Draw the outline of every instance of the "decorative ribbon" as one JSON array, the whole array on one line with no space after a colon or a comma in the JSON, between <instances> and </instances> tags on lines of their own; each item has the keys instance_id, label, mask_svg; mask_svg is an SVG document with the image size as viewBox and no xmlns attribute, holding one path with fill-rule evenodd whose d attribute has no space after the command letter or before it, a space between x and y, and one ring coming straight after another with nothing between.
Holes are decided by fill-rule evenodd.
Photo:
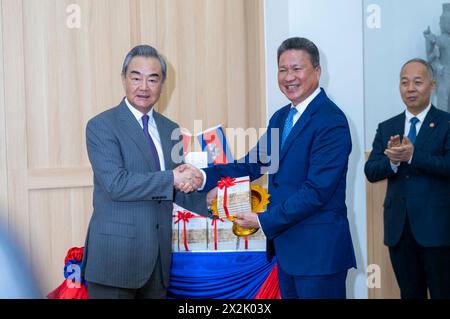
<instances>
[{"instance_id":1,"label":"decorative ribbon","mask_svg":"<svg viewBox=\"0 0 450 319\"><path fill-rule=\"evenodd\" d=\"M248 236L245 236L244 240L245 246L245 250L248 250L248 245L249 241L248 240Z\"/></svg>"},{"instance_id":2,"label":"decorative ribbon","mask_svg":"<svg viewBox=\"0 0 450 319\"><path fill-rule=\"evenodd\" d=\"M219 189L221 189L233 186L237 183L235 183L236 178L226 177L223 178L221 178L221 180L217 183L217 187L218 185Z\"/></svg>"},{"instance_id":3,"label":"decorative ribbon","mask_svg":"<svg viewBox=\"0 0 450 319\"><path fill-rule=\"evenodd\" d=\"M214 250L218 250L218 229L217 222L219 221L224 222L224 220L219 218L215 219L213 219L211 224L214 228Z\"/></svg>"},{"instance_id":4,"label":"decorative ribbon","mask_svg":"<svg viewBox=\"0 0 450 319\"><path fill-rule=\"evenodd\" d=\"M278 266L276 262L272 270L261 287L254 299L281 299L279 284L278 273Z\"/></svg>"},{"instance_id":5,"label":"decorative ribbon","mask_svg":"<svg viewBox=\"0 0 450 319\"><path fill-rule=\"evenodd\" d=\"M204 218L203 216L199 216L195 215L188 211L177 211L178 215L172 215L178 219L173 223L175 224L179 223L181 220L183 223L183 238L184 246L186 251L189 251L189 249L187 241L187 231L186 226L190 219L195 218Z\"/></svg>"},{"instance_id":6,"label":"decorative ribbon","mask_svg":"<svg viewBox=\"0 0 450 319\"><path fill-rule=\"evenodd\" d=\"M230 216L227 205L227 191L228 187L230 187L236 185L236 183L240 183L249 182L249 180L247 179L236 182L236 178L227 177L223 177L217 184L218 188L222 190L223 188L224 190L224 194L223 207L227 218L227 220Z\"/></svg>"},{"instance_id":7,"label":"decorative ribbon","mask_svg":"<svg viewBox=\"0 0 450 319\"><path fill-rule=\"evenodd\" d=\"M64 263L67 264L69 260L82 261L84 253L84 247L73 247L69 249L65 258Z\"/></svg>"}]
</instances>

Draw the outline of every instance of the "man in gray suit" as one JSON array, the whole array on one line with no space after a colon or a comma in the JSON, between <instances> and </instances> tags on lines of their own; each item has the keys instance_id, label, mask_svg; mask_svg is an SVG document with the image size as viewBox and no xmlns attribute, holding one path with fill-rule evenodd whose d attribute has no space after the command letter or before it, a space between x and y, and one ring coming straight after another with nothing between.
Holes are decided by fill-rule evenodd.
<instances>
[{"instance_id":1,"label":"man in gray suit","mask_svg":"<svg viewBox=\"0 0 450 319\"><path fill-rule=\"evenodd\" d=\"M178 166L182 159L182 150L178 125L155 111L153 107L159 98L166 78L167 67L163 57L153 47L141 45L132 49L125 59L122 71L122 79L126 97L119 105L96 116L89 121L86 128L87 150L94 174L93 214L90 223L85 245L85 253L83 261L83 272L88 284L89 298L113 299L118 298L165 298L168 285L171 259L172 219L173 202L190 210L207 215L206 195L198 193L186 194L180 191L191 192L203 184L203 177L200 171L189 165ZM176 140L172 140L172 136L176 136Z\"/></svg>"}]
</instances>

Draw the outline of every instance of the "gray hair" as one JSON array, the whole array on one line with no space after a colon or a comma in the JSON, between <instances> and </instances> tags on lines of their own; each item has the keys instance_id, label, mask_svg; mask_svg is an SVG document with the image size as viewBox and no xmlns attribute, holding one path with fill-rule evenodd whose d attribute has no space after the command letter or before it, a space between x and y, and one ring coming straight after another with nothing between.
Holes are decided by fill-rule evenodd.
<instances>
[{"instance_id":1,"label":"gray hair","mask_svg":"<svg viewBox=\"0 0 450 319\"><path fill-rule=\"evenodd\" d=\"M134 57L140 56L150 58L155 58L159 60L161 66L162 72L162 77L163 83L167 76L167 66L166 62L164 58L156 49L151 46L147 45L140 45L135 47L129 52L125 58L122 69L122 76L125 76L127 72L129 64Z\"/></svg>"},{"instance_id":2,"label":"gray hair","mask_svg":"<svg viewBox=\"0 0 450 319\"><path fill-rule=\"evenodd\" d=\"M404 63L401 69L401 73L405 67L407 65L411 63L419 63L425 66L428 72L429 76L431 80L435 80L435 73L433 68L432 65L423 59L419 58L414 58L409 60L405 63Z\"/></svg>"},{"instance_id":3,"label":"gray hair","mask_svg":"<svg viewBox=\"0 0 450 319\"><path fill-rule=\"evenodd\" d=\"M300 50L304 51L309 54L311 62L314 68L318 67L320 64L320 58L319 51L317 47L313 42L308 39L299 37L295 37L284 40L278 49L278 63L280 62L280 58L283 53L289 50Z\"/></svg>"}]
</instances>

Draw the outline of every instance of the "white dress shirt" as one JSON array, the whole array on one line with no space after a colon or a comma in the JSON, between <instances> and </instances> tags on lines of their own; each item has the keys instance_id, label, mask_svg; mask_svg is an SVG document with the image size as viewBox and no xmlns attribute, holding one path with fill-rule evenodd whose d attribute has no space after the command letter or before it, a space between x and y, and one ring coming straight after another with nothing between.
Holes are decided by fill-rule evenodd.
<instances>
[{"instance_id":1,"label":"white dress shirt","mask_svg":"<svg viewBox=\"0 0 450 319\"><path fill-rule=\"evenodd\" d=\"M297 109L297 113L294 115L293 120L293 126L295 126L295 125L308 106L312 101L313 99L317 97L320 93L321 91L319 86L313 93L302 102L295 106L292 104L291 103L291 108L294 107Z\"/></svg>"},{"instance_id":2,"label":"white dress shirt","mask_svg":"<svg viewBox=\"0 0 450 319\"><path fill-rule=\"evenodd\" d=\"M419 132L419 131L425 119L425 118L429 111L431 107L431 102L426 109L417 115L414 115L407 110L405 112L405 129L404 131L406 136L408 136L410 128L411 125L410 120L414 117L418 118L419 122L416 123L416 131L418 136Z\"/></svg>"},{"instance_id":3,"label":"white dress shirt","mask_svg":"<svg viewBox=\"0 0 450 319\"><path fill-rule=\"evenodd\" d=\"M165 167L164 156L162 149L161 141L157 126L153 116L153 108L146 114L149 116L148 131L155 145L158 155L160 163L161 171L165 171ZM135 108L130 104L127 98L125 98L126 104L138 122L143 130L143 122L142 117L145 115Z\"/></svg>"}]
</instances>

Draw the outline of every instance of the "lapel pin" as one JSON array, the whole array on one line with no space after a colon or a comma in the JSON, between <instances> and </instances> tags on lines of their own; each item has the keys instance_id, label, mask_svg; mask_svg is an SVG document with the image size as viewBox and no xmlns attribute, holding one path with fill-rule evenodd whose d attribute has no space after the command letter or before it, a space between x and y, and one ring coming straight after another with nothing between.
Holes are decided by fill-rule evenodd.
<instances>
[{"instance_id":1,"label":"lapel pin","mask_svg":"<svg viewBox=\"0 0 450 319\"><path fill-rule=\"evenodd\" d=\"M435 123L433 122L432 121L429 125L430 128L434 128L435 127Z\"/></svg>"}]
</instances>

